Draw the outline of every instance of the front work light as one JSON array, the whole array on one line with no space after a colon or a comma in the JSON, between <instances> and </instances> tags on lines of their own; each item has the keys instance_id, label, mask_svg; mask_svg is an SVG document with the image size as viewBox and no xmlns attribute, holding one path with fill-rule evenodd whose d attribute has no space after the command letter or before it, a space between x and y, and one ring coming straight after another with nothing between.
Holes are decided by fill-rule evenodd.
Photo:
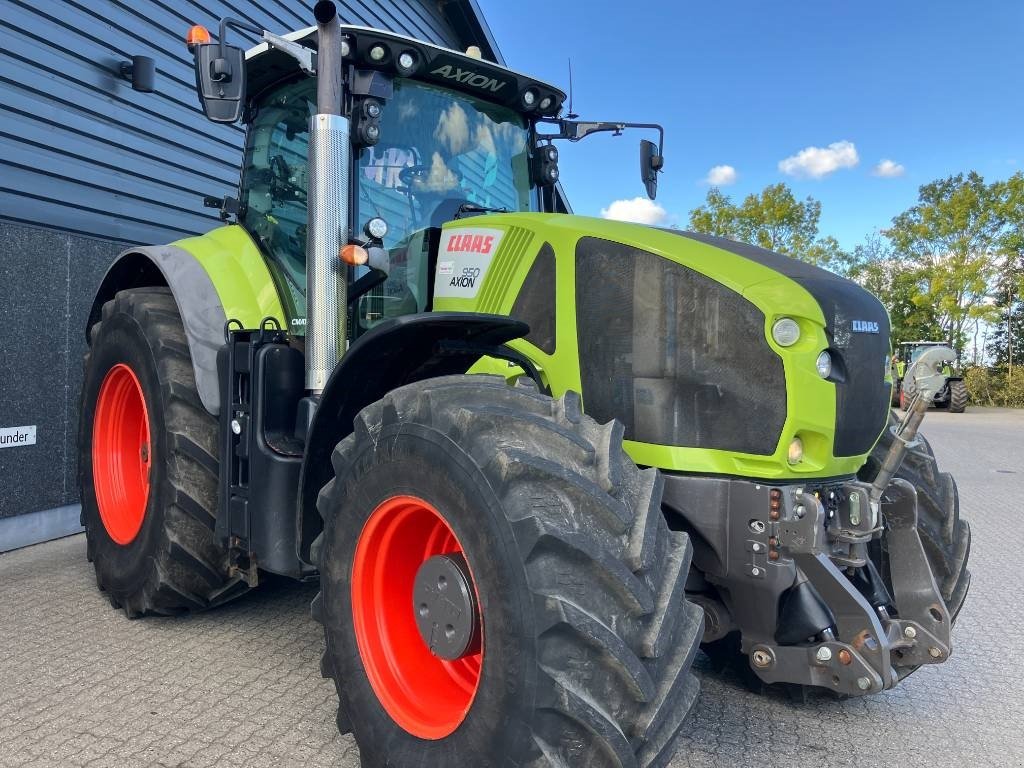
<instances>
[{"instance_id":1,"label":"front work light","mask_svg":"<svg viewBox=\"0 0 1024 768\"><path fill-rule=\"evenodd\" d=\"M387 54L387 52L384 46L379 44L377 44L370 48L369 53L370 59L376 62L383 61Z\"/></svg>"},{"instance_id":2,"label":"front work light","mask_svg":"<svg viewBox=\"0 0 1024 768\"><path fill-rule=\"evenodd\" d=\"M786 347L792 346L799 340L800 334L800 329L798 323L794 320L790 318L781 318L776 321L772 327L772 336L774 340L779 346Z\"/></svg>"},{"instance_id":3,"label":"front work light","mask_svg":"<svg viewBox=\"0 0 1024 768\"><path fill-rule=\"evenodd\" d=\"M789 444L787 459L789 464L794 465L799 463L803 460L804 450L802 440L798 437L794 437Z\"/></svg>"},{"instance_id":4,"label":"front work light","mask_svg":"<svg viewBox=\"0 0 1024 768\"><path fill-rule=\"evenodd\" d=\"M819 355L816 361L816 368L818 373L823 379L827 379L831 375L832 369L832 360L831 356L827 350L823 350Z\"/></svg>"}]
</instances>

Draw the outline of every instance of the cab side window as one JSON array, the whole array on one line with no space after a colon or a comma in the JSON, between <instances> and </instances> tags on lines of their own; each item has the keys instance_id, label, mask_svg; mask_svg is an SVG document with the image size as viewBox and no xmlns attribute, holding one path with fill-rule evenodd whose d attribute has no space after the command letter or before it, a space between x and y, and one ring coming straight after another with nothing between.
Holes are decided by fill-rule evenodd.
<instances>
[{"instance_id":1,"label":"cab side window","mask_svg":"<svg viewBox=\"0 0 1024 768\"><path fill-rule=\"evenodd\" d=\"M305 317L306 263L306 205L308 182L307 148L310 116L315 112L315 79L305 78L281 87L259 102L258 110L249 126L242 181L243 224L270 258L270 265L279 283L286 287L287 294L284 298L293 317Z\"/></svg>"}]
</instances>

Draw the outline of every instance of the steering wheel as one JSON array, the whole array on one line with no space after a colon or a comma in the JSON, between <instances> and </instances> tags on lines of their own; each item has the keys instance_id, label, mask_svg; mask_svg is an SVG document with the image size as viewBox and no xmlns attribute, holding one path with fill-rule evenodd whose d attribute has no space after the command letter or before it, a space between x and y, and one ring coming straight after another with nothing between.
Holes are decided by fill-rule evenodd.
<instances>
[{"instance_id":1,"label":"steering wheel","mask_svg":"<svg viewBox=\"0 0 1024 768\"><path fill-rule=\"evenodd\" d=\"M415 185L422 185L430 175L431 167L426 165L403 166L399 171L399 180L407 187L411 188Z\"/></svg>"}]
</instances>

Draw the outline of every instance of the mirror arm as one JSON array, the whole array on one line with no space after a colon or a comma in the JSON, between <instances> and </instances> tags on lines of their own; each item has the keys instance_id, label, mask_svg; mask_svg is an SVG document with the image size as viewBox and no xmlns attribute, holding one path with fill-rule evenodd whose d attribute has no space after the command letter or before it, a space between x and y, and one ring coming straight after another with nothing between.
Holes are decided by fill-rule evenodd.
<instances>
[{"instance_id":1,"label":"mirror arm","mask_svg":"<svg viewBox=\"0 0 1024 768\"><path fill-rule=\"evenodd\" d=\"M219 22L218 43L219 47L218 54L219 58L224 58L224 46L228 27L252 32L261 37L264 35L264 30L248 22L228 17L222 17Z\"/></svg>"},{"instance_id":2,"label":"mirror arm","mask_svg":"<svg viewBox=\"0 0 1024 768\"><path fill-rule=\"evenodd\" d=\"M662 125L653 123L609 122L572 121L558 118L541 118L536 122L553 124L559 126L559 132L551 134L537 133L538 139L547 140L567 140L573 142L579 141L594 133L603 132L612 132L616 135L620 135L627 128L649 129L658 131L658 149L659 155L663 156L664 134L664 129Z\"/></svg>"}]
</instances>

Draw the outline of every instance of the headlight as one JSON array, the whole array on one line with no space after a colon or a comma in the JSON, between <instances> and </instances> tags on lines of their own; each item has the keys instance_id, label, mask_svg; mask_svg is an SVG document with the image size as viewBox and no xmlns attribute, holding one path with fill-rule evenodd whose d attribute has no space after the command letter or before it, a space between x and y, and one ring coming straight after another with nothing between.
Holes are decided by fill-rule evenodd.
<instances>
[{"instance_id":1,"label":"headlight","mask_svg":"<svg viewBox=\"0 0 1024 768\"><path fill-rule=\"evenodd\" d=\"M799 340L800 334L800 328L796 321L790 318L781 318L774 323L772 330L772 336L774 340L779 346L788 347L793 345Z\"/></svg>"},{"instance_id":2,"label":"headlight","mask_svg":"<svg viewBox=\"0 0 1024 768\"><path fill-rule=\"evenodd\" d=\"M369 53L370 59L376 62L380 62L386 57L387 51L383 45L377 44L370 48Z\"/></svg>"},{"instance_id":3,"label":"headlight","mask_svg":"<svg viewBox=\"0 0 1024 768\"><path fill-rule=\"evenodd\" d=\"M832 360L831 356L827 350L820 353L816 361L816 367L817 371L822 378L826 379L831 375L832 369Z\"/></svg>"},{"instance_id":4,"label":"headlight","mask_svg":"<svg viewBox=\"0 0 1024 768\"><path fill-rule=\"evenodd\" d=\"M403 51L399 56L397 62L400 74L406 75L410 74L415 70L417 63L417 59L414 53L410 51Z\"/></svg>"},{"instance_id":5,"label":"headlight","mask_svg":"<svg viewBox=\"0 0 1024 768\"><path fill-rule=\"evenodd\" d=\"M799 463L803 460L804 450L802 440L798 437L794 437L789 445L787 459L789 464L794 465Z\"/></svg>"},{"instance_id":6,"label":"headlight","mask_svg":"<svg viewBox=\"0 0 1024 768\"><path fill-rule=\"evenodd\" d=\"M364 230L368 237L378 240L383 240L388 231L388 227L387 223L383 218L377 217L373 217L365 223Z\"/></svg>"}]
</instances>

